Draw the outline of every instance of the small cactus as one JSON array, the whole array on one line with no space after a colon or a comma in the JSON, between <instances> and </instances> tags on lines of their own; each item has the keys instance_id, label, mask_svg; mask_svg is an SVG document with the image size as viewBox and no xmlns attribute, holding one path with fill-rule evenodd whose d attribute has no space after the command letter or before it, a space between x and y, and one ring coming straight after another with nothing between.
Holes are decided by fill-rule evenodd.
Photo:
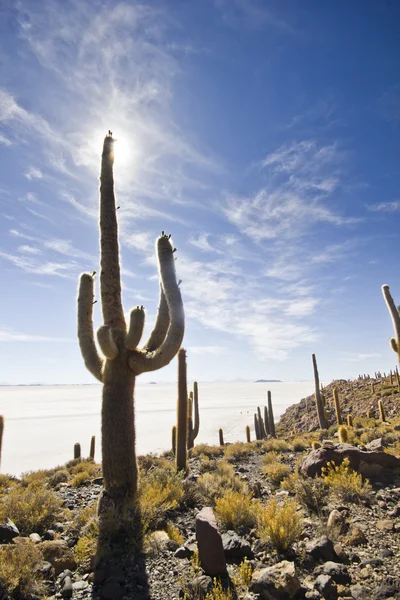
<instances>
[{"instance_id":1,"label":"small cactus","mask_svg":"<svg viewBox=\"0 0 400 600\"><path fill-rule=\"evenodd\" d=\"M325 413L323 403L321 396L319 381L319 377L317 365L316 358L315 354L312 354L312 358L314 374L315 386L315 395L317 411L318 420L320 429L328 429L328 424Z\"/></svg>"},{"instance_id":2,"label":"small cactus","mask_svg":"<svg viewBox=\"0 0 400 600\"><path fill-rule=\"evenodd\" d=\"M188 407L187 398L187 377L186 356L186 352L182 347L178 353L178 391L177 414L176 456L176 466L178 471L187 471L187 428L188 424L187 411Z\"/></svg>"},{"instance_id":3,"label":"small cactus","mask_svg":"<svg viewBox=\"0 0 400 600\"><path fill-rule=\"evenodd\" d=\"M224 446L224 442L223 431L221 427L219 430L219 442L220 446Z\"/></svg>"},{"instance_id":4,"label":"small cactus","mask_svg":"<svg viewBox=\"0 0 400 600\"><path fill-rule=\"evenodd\" d=\"M336 387L333 390L333 396L335 409L336 415L337 423L339 426L343 424L343 421L341 413L339 398L339 395L337 390Z\"/></svg>"},{"instance_id":5,"label":"small cactus","mask_svg":"<svg viewBox=\"0 0 400 600\"><path fill-rule=\"evenodd\" d=\"M0 464L1 466L1 461L2 445L2 441L4 429L4 418L1 414L0 417Z\"/></svg>"},{"instance_id":6,"label":"small cactus","mask_svg":"<svg viewBox=\"0 0 400 600\"><path fill-rule=\"evenodd\" d=\"M315 450L321 447L321 446L320 442L314 440L314 441L311 442L312 449Z\"/></svg>"},{"instance_id":7,"label":"small cactus","mask_svg":"<svg viewBox=\"0 0 400 600\"><path fill-rule=\"evenodd\" d=\"M338 430L338 434L340 443L347 443L348 441L348 431L345 425L341 425Z\"/></svg>"},{"instance_id":8,"label":"small cactus","mask_svg":"<svg viewBox=\"0 0 400 600\"><path fill-rule=\"evenodd\" d=\"M369 419L373 418L372 411L370 408L367 412L367 418Z\"/></svg>"},{"instance_id":9,"label":"small cactus","mask_svg":"<svg viewBox=\"0 0 400 600\"><path fill-rule=\"evenodd\" d=\"M173 426L172 429L172 450L174 457L176 454L176 433L177 429L176 426Z\"/></svg>"},{"instance_id":10,"label":"small cactus","mask_svg":"<svg viewBox=\"0 0 400 600\"><path fill-rule=\"evenodd\" d=\"M74 446L74 459L81 459L81 448L80 443L75 443Z\"/></svg>"},{"instance_id":11,"label":"small cactus","mask_svg":"<svg viewBox=\"0 0 400 600\"><path fill-rule=\"evenodd\" d=\"M93 436L91 437L90 448L90 452L89 456L91 460L94 460L95 456L95 436Z\"/></svg>"},{"instance_id":12,"label":"small cactus","mask_svg":"<svg viewBox=\"0 0 400 600\"><path fill-rule=\"evenodd\" d=\"M246 432L246 439L247 443L250 443L251 441L250 431L250 427L247 425L245 430Z\"/></svg>"},{"instance_id":13,"label":"small cactus","mask_svg":"<svg viewBox=\"0 0 400 600\"><path fill-rule=\"evenodd\" d=\"M383 423L384 422L386 421L386 417L383 402L381 399L378 402L378 406L380 415L380 419Z\"/></svg>"},{"instance_id":14,"label":"small cactus","mask_svg":"<svg viewBox=\"0 0 400 600\"><path fill-rule=\"evenodd\" d=\"M373 381L371 383L371 391L373 395L375 392L375 385Z\"/></svg>"},{"instance_id":15,"label":"small cactus","mask_svg":"<svg viewBox=\"0 0 400 600\"><path fill-rule=\"evenodd\" d=\"M349 427L353 427L353 419L351 414L350 414L348 415L347 416L347 426Z\"/></svg>"}]
</instances>

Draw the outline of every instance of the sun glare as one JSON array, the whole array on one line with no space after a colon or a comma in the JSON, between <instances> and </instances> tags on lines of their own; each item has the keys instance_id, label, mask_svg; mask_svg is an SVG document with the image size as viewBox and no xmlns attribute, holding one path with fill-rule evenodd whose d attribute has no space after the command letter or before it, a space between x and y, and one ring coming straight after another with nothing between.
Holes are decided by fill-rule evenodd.
<instances>
[{"instance_id":1,"label":"sun glare","mask_svg":"<svg viewBox=\"0 0 400 600\"><path fill-rule=\"evenodd\" d=\"M127 140L120 136L116 136L116 141L114 147L115 159L120 166L128 164L132 157L132 149L130 145Z\"/></svg>"}]
</instances>

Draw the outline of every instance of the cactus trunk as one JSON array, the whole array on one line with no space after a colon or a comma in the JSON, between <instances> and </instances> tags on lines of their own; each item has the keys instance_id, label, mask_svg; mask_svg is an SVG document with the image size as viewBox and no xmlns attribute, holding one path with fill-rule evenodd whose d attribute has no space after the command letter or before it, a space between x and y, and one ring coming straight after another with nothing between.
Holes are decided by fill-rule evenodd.
<instances>
[{"instance_id":1,"label":"cactus trunk","mask_svg":"<svg viewBox=\"0 0 400 600\"><path fill-rule=\"evenodd\" d=\"M74 460L80 460L81 458L81 448L80 443L75 443L74 446Z\"/></svg>"},{"instance_id":2,"label":"cactus trunk","mask_svg":"<svg viewBox=\"0 0 400 600\"><path fill-rule=\"evenodd\" d=\"M334 404L335 408L337 423L339 426L343 424L343 421L341 413L339 398L338 392L336 388L334 388L333 393Z\"/></svg>"},{"instance_id":3,"label":"cactus trunk","mask_svg":"<svg viewBox=\"0 0 400 600\"><path fill-rule=\"evenodd\" d=\"M328 429L328 423L326 417L320 392L319 377L315 354L312 354L312 358L314 374L315 386L315 392L317 412L318 420L320 429Z\"/></svg>"},{"instance_id":4,"label":"cactus trunk","mask_svg":"<svg viewBox=\"0 0 400 600\"><path fill-rule=\"evenodd\" d=\"M268 410L267 406L264 406L264 421L265 429L267 436L272 434L271 433L270 429L269 420Z\"/></svg>"},{"instance_id":5,"label":"cactus trunk","mask_svg":"<svg viewBox=\"0 0 400 600\"><path fill-rule=\"evenodd\" d=\"M91 438L90 447L90 451L89 455L90 459L94 460L95 458L95 436L92 436Z\"/></svg>"},{"instance_id":6,"label":"cactus trunk","mask_svg":"<svg viewBox=\"0 0 400 600\"><path fill-rule=\"evenodd\" d=\"M246 442L249 443L251 442L250 427L247 425L245 429L246 433Z\"/></svg>"},{"instance_id":7,"label":"cactus trunk","mask_svg":"<svg viewBox=\"0 0 400 600\"><path fill-rule=\"evenodd\" d=\"M269 429L270 433L272 437L276 437L276 436L273 411L272 404L272 398L271 393L272 392L268 391L268 409Z\"/></svg>"},{"instance_id":8,"label":"cactus trunk","mask_svg":"<svg viewBox=\"0 0 400 600\"><path fill-rule=\"evenodd\" d=\"M261 439L265 439L267 437L263 419L262 418L261 411L260 407L257 407L258 421L260 431L260 435Z\"/></svg>"},{"instance_id":9,"label":"cactus trunk","mask_svg":"<svg viewBox=\"0 0 400 600\"><path fill-rule=\"evenodd\" d=\"M384 422L386 421L386 417L384 408L383 401L380 399L378 403L379 411L380 415L380 419L383 423Z\"/></svg>"},{"instance_id":10,"label":"cactus trunk","mask_svg":"<svg viewBox=\"0 0 400 600\"><path fill-rule=\"evenodd\" d=\"M219 430L219 442L220 446L224 446L224 442L223 431L221 427Z\"/></svg>"},{"instance_id":11,"label":"cactus trunk","mask_svg":"<svg viewBox=\"0 0 400 600\"><path fill-rule=\"evenodd\" d=\"M177 414L176 457L176 466L178 471L187 471L187 439L188 419L187 412L188 408L187 395L187 378L186 357L186 353L184 349L180 349L178 355L178 391Z\"/></svg>"},{"instance_id":12,"label":"cactus trunk","mask_svg":"<svg viewBox=\"0 0 400 600\"><path fill-rule=\"evenodd\" d=\"M256 441L261 439L259 425L257 414L255 412L254 417L254 425Z\"/></svg>"}]
</instances>

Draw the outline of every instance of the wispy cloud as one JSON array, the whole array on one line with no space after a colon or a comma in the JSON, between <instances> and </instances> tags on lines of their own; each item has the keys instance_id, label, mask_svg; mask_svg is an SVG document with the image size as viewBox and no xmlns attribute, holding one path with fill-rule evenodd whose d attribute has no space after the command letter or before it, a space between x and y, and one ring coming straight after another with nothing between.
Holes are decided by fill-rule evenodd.
<instances>
[{"instance_id":1,"label":"wispy cloud","mask_svg":"<svg viewBox=\"0 0 400 600\"><path fill-rule=\"evenodd\" d=\"M343 356L341 358L342 361L351 362L360 362L371 359L375 358L379 358L381 355L378 353L361 353L343 352Z\"/></svg>"},{"instance_id":2,"label":"wispy cloud","mask_svg":"<svg viewBox=\"0 0 400 600\"><path fill-rule=\"evenodd\" d=\"M226 347L222 346L189 346L188 349L189 353L191 353L199 355L208 355L206 354L216 355L224 353L226 353L227 349Z\"/></svg>"},{"instance_id":3,"label":"wispy cloud","mask_svg":"<svg viewBox=\"0 0 400 600\"><path fill-rule=\"evenodd\" d=\"M396 212L400 210L400 201L393 201L391 202L386 202L369 205L367 207L368 210L375 212L384 212L391 213Z\"/></svg>"},{"instance_id":4,"label":"wispy cloud","mask_svg":"<svg viewBox=\"0 0 400 600\"><path fill-rule=\"evenodd\" d=\"M189 241L190 244L197 249L203 252L221 253L221 250L219 250L210 244L209 240L210 234L206 233L197 233L199 234L194 234L190 236Z\"/></svg>"},{"instance_id":5,"label":"wispy cloud","mask_svg":"<svg viewBox=\"0 0 400 600\"><path fill-rule=\"evenodd\" d=\"M30 167L27 172L26 171L25 177L30 180L37 179L41 179L43 178L43 174L40 169L39 169L35 167Z\"/></svg>"},{"instance_id":6,"label":"wispy cloud","mask_svg":"<svg viewBox=\"0 0 400 600\"><path fill-rule=\"evenodd\" d=\"M77 263L61 263L46 261L48 262L40 262L32 257L15 255L8 252L0 251L0 257L26 272L33 274L40 275L58 276L65 278L69 278L81 270Z\"/></svg>"},{"instance_id":7,"label":"wispy cloud","mask_svg":"<svg viewBox=\"0 0 400 600\"><path fill-rule=\"evenodd\" d=\"M6 146L10 146L11 145L11 141L5 136L1 134L0 135L0 144L2 144Z\"/></svg>"},{"instance_id":8,"label":"wispy cloud","mask_svg":"<svg viewBox=\"0 0 400 600\"><path fill-rule=\"evenodd\" d=\"M35 247L27 245L22 245L18 247L18 251L22 253L36 255L41 254L41 250Z\"/></svg>"},{"instance_id":9,"label":"wispy cloud","mask_svg":"<svg viewBox=\"0 0 400 600\"><path fill-rule=\"evenodd\" d=\"M55 337L51 337L39 335L15 332L3 329L0 329L0 342L6 343L7 342L60 342L74 342L77 341L71 338Z\"/></svg>"}]
</instances>

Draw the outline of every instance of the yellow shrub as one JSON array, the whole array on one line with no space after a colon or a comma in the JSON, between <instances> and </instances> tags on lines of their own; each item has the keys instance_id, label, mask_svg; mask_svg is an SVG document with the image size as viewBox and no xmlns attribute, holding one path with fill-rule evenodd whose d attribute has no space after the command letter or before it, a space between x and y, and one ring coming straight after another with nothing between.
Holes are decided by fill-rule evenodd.
<instances>
[{"instance_id":1,"label":"yellow shrub","mask_svg":"<svg viewBox=\"0 0 400 600\"><path fill-rule=\"evenodd\" d=\"M262 471L271 481L274 485L278 486L291 472L291 468L287 465L278 462L274 463L268 464L263 467Z\"/></svg>"},{"instance_id":2,"label":"yellow shrub","mask_svg":"<svg viewBox=\"0 0 400 600\"><path fill-rule=\"evenodd\" d=\"M175 541L176 542L182 546L184 542L184 538L180 531L172 522L168 522L166 528L166 532L171 540Z\"/></svg>"},{"instance_id":3,"label":"yellow shrub","mask_svg":"<svg viewBox=\"0 0 400 600\"><path fill-rule=\"evenodd\" d=\"M250 583L252 578L253 568L250 562L245 558L240 565L238 571L239 579L238 584L246 588L248 587Z\"/></svg>"},{"instance_id":4,"label":"yellow shrub","mask_svg":"<svg viewBox=\"0 0 400 600\"><path fill-rule=\"evenodd\" d=\"M53 491L46 488L39 484L30 484L27 488L19 485L11 488L0 500L0 520L4 520L8 517L15 523L22 535L28 535L33 532L44 533L62 514L62 501Z\"/></svg>"},{"instance_id":5,"label":"yellow shrub","mask_svg":"<svg viewBox=\"0 0 400 600\"><path fill-rule=\"evenodd\" d=\"M259 503L252 500L251 496L238 492L227 490L222 497L217 499L215 505L215 511L220 522L223 528L227 530L231 529L235 530L240 527L253 527L257 522L257 515L259 507Z\"/></svg>"},{"instance_id":6,"label":"yellow shrub","mask_svg":"<svg viewBox=\"0 0 400 600\"><path fill-rule=\"evenodd\" d=\"M70 484L74 487L79 487L84 485L90 482L91 477L89 473L85 471L76 473L72 478L71 477Z\"/></svg>"},{"instance_id":7,"label":"yellow shrub","mask_svg":"<svg viewBox=\"0 0 400 600\"><path fill-rule=\"evenodd\" d=\"M224 447L224 453L225 459L230 462L234 462L240 460L248 455L253 453L253 447L251 443L245 443L237 442Z\"/></svg>"},{"instance_id":8,"label":"yellow shrub","mask_svg":"<svg viewBox=\"0 0 400 600\"><path fill-rule=\"evenodd\" d=\"M139 505L142 517L143 533L157 526L157 522L161 520L167 511L177 507L183 498L184 494L182 483L182 476L173 471L167 471L164 469L154 469L146 474L142 479L139 489Z\"/></svg>"},{"instance_id":9,"label":"yellow shrub","mask_svg":"<svg viewBox=\"0 0 400 600\"><path fill-rule=\"evenodd\" d=\"M205 504L213 504L216 498L221 495L227 490L233 490L244 494L248 493L248 487L240 478L236 476L232 465L225 461L220 461L217 466L216 470L211 473L205 473L201 475L197 481L197 492L201 501Z\"/></svg>"},{"instance_id":10,"label":"yellow shrub","mask_svg":"<svg viewBox=\"0 0 400 600\"><path fill-rule=\"evenodd\" d=\"M302 438L295 438L292 442L293 451L296 452L301 452L305 451L308 447L308 442Z\"/></svg>"},{"instance_id":11,"label":"yellow shrub","mask_svg":"<svg viewBox=\"0 0 400 600\"><path fill-rule=\"evenodd\" d=\"M74 524L76 528L81 529L90 521L97 516L97 501L93 501L79 512L76 516L74 520Z\"/></svg>"},{"instance_id":12,"label":"yellow shrub","mask_svg":"<svg viewBox=\"0 0 400 600\"><path fill-rule=\"evenodd\" d=\"M222 582L214 578L213 583L213 589L205 596L205 600L233 600L234 596L230 588L226 589L222 586Z\"/></svg>"},{"instance_id":13,"label":"yellow shrub","mask_svg":"<svg viewBox=\"0 0 400 600\"><path fill-rule=\"evenodd\" d=\"M288 441L280 439L271 438L261 443L263 448L267 452L275 451L276 452L291 452L291 447Z\"/></svg>"},{"instance_id":14,"label":"yellow shrub","mask_svg":"<svg viewBox=\"0 0 400 600\"><path fill-rule=\"evenodd\" d=\"M219 446L215 446L204 444L197 444L192 450L192 456L195 457L201 454L203 454L209 457L217 457L222 455L224 450L224 447Z\"/></svg>"},{"instance_id":15,"label":"yellow shrub","mask_svg":"<svg viewBox=\"0 0 400 600\"><path fill-rule=\"evenodd\" d=\"M48 471L44 470L38 470L36 471L32 471L26 472L21 475L21 484L26 487L32 484L44 484L48 477Z\"/></svg>"},{"instance_id":16,"label":"yellow shrub","mask_svg":"<svg viewBox=\"0 0 400 600\"><path fill-rule=\"evenodd\" d=\"M283 504L279 505L276 499L272 498L259 512L258 529L258 535L262 541L270 540L278 552L285 552L291 547L294 542L298 540L302 532L302 525L303 519L301 514L297 510L297 504L294 500L286 499Z\"/></svg>"},{"instance_id":17,"label":"yellow shrub","mask_svg":"<svg viewBox=\"0 0 400 600\"><path fill-rule=\"evenodd\" d=\"M41 585L39 580L35 576L35 568L43 559L42 555L36 547L32 544L26 544L16 546L12 545L0 547L0 590L4 589L10 596L14 597L12 592L16 591L16 597L20 597L26 594L32 594L36 595L41 594Z\"/></svg>"},{"instance_id":18,"label":"yellow shrub","mask_svg":"<svg viewBox=\"0 0 400 600\"><path fill-rule=\"evenodd\" d=\"M90 459L88 460L82 460L70 469L72 475L76 475L81 473L85 473L88 479L93 479L93 478L101 476L101 466L95 463Z\"/></svg>"},{"instance_id":19,"label":"yellow shrub","mask_svg":"<svg viewBox=\"0 0 400 600\"><path fill-rule=\"evenodd\" d=\"M280 459L276 451L272 451L265 454L262 458L262 463L263 465L267 465L272 463L276 463L280 462Z\"/></svg>"},{"instance_id":20,"label":"yellow shrub","mask_svg":"<svg viewBox=\"0 0 400 600\"><path fill-rule=\"evenodd\" d=\"M325 484L330 488L332 492L340 498L345 501L355 502L367 494L371 490L371 486L368 480L363 481L362 476L353 470L350 466L349 460L346 457L340 465L336 465L333 461L328 463L327 462L327 467L322 468L322 478Z\"/></svg>"},{"instance_id":21,"label":"yellow shrub","mask_svg":"<svg viewBox=\"0 0 400 600\"><path fill-rule=\"evenodd\" d=\"M298 471L295 471L281 482L281 487L296 496L298 502L313 512L319 515L323 506L327 504L329 492L322 480L318 478L312 479L314 478L303 477L299 475Z\"/></svg>"},{"instance_id":22,"label":"yellow shrub","mask_svg":"<svg viewBox=\"0 0 400 600\"><path fill-rule=\"evenodd\" d=\"M93 536L87 536L80 538L74 548L74 558L77 564L81 567L87 567L92 557L96 555L98 541L97 537Z\"/></svg>"}]
</instances>

